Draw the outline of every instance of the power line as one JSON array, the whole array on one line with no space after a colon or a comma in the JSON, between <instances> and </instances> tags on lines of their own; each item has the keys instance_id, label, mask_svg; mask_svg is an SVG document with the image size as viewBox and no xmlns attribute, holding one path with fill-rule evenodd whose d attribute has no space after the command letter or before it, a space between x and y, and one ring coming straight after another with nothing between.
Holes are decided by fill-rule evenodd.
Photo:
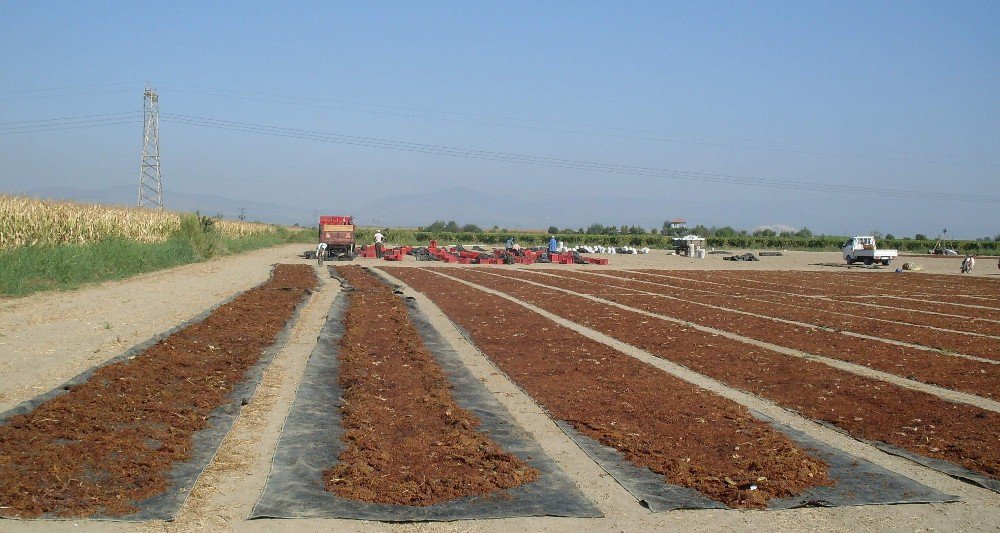
<instances>
[{"instance_id":1,"label":"power line","mask_svg":"<svg viewBox=\"0 0 1000 533\"><path fill-rule=\"evenodd\" d=\"M0 123L0 135L43 132L60 130L124 124L133 124L141 120L142 114L138 112L120 112L114 113L99 114L15 122Z\"/></svg>"},{"instance_id":2,"label":"power line","mask_svg":"<svg viewBox=\"0 0 1000 533\"><path fill-rule=\"evenodd\" d=\"M237 98L246 100L326 109L379 114L391 116L437 120L534 130L556 133L567 133L593 136L735 149L756 150L838 157L844 157L937 164L991 166L998 158L989 156L934 153L874 148L849 147L823 144L714 136L685 133L671 133L649 130L579 124L540 120L529 121L498 116L452 111L446 111L342 100L305 97L167 83L178 92L223 98ZM723 142L713 142L661 137L666 136L699 137ZM976 159L980 162L968 162L925 158ZM784 146L753 146L734 144L733 142L780 145ZM896 157L881 155L887 153L910 157ZM471 120L450 117L468 117L476 120ZM826 151L809 150L805 148L821 149ZM578 128L583 128L596 131L584 131ZM617 134L608 131L623 132Z\"/></svg>"},{"instance_id":3,"label":"power line","mask_svg":"<svg viewBox=\"0 0 1000 533\"><path fill-rule=\"evenodd\" d=\"M170 113L162 113L163 118L172 123L194 126L296 139L446 156L607 173L665 178L673 180L755 186L904 198L948 200L987 203L1000 203L1000 197L953 193L937 193L862 186L818 183L762 177L755 177L653 168L604 163L453 147L289 128Z\"/></svg>"},{"instance_id":4,"label":"power line","mask_svg":"<svg viewBox=\"0 0 1000 533\"><path fill-rule=\"evenodd\" d=\"M0 123L0 127L10 125L27 124L44 123L64 121L81 119L100 118L127 115L134 115L141 114L137 111L125 111L119 112L98 114L82 115L67 117L63 117L44 119L30 120L24 121L4 122Z\"/></svg>"}]
</instances>

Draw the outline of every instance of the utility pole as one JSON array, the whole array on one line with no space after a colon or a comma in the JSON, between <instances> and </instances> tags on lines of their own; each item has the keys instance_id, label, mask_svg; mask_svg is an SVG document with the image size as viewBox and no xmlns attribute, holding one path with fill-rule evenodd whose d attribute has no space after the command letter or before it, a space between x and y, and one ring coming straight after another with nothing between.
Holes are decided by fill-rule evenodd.
<instances>
[{"instance_id":1,"label":"utility pole","mask_svg":"<svg viewBox=\"0 0 1000 533\"><path fill-rule=\"evenodd\" d=\"M144 93L144 129L139 180L138 207L155 207L163 211L163 203L158 136L158 96L155 90L147 84Z\"/></svg>"},{"instance_id":2,"label":"utility pole","mask_svg":"<svg viewBox=\"0 0 1000 533\"><path fill-rule=\"evenodd\" d=\"M240 221L245 221L245 208L241 207L240 209L240 213L239 217L238 217Z\"/></svg>"}]
</instances>

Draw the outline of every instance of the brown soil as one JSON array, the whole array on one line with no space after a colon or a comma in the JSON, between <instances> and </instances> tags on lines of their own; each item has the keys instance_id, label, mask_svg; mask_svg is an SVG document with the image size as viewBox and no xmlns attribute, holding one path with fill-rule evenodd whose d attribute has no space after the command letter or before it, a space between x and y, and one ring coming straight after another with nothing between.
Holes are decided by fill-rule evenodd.
<instances>
[{"instance_id":1,"label":"brown soil","mask_svg":"<svg viewBox=\"0 0 1000 533\"><path fill-rule=\"evenodd\" d=\"M885 302L874 296L867 298L866 303L879 303L880 307L866 306L854 306L847 302L818 298L804 298L798 294L782 291L773 287L763 288L738 282L731 276L722 279L698 275L682 275L677 277L704 282L706 288L717 291L722 294L751 298L755 300L794 306L807 306L812 310L838 313L857 314L865 317L921 326L927 326L988 335L1000 335L1000 322L982 320L977 317L957 317L923 312L911 309L906 310ZM863 278L859 278L847 286L853 295L869 294Z\"/></svg>"},{"instance_id":2,"label":"brown soil","mask_svg":"<svg viewBox=\"0 0 1000 533\"><path fill-rule=\"evenodd\" d=\"M938 312L1000 321L1000 285L995 281L979 278L968 278L963 285L950 282L955 276L909 274L903 275L875 276L865 273L847 273L784 271L750 271L738 272L716 271L710 272L672 271L672 275L694 279L721 281L744 287L760 286L785 292L810 296L820 295L835 299L848 299L869 296L893 296L923 300L916 302L894 298L878 301L890 307Z\"/></svg>"},{"instance_id":3,"label":"brown soil","mask_svg":"<svg viewBox=\"0 0 1000 533\"><path fill-rule=\"evenodd\" d=\"M170 481L168 475L174 463L191 459L194 433L208 426L208 413L229 401L229 394L281 331L299 303L317 281L312 267L299 265L277 265L269 281L236 297L200 322L179 330L130 360L99 368L90 379L59 397L42 404L29 414L13 417L0 428L0 513L6 517L32 518L51 512L59 516L122 515L138 511L134 503L168 490Z\"/></svg>"},{"instance_id":4,"label":"brown soil","mask_svg":"<svg viewBox=\"0 0 1000 533\"><path fill-rule=\"evenodd\" d=\"M787 355L646 316L557 291L528 285L519 280L474 272L467 269L448 269L447 273L515 296L547 310L735 387L769 399L804 416L836 425L855 437L890 443L917 454L948 460L995 479L1000 479L1000 415L974 406L949 402L928 394L839 370L821 363ZM594 285L570 279L561 280L546 275L545 284L583 292ZM496 274L537 280L538 276L526 272L505 270Z\"/></svg>"},{"instance_id":5,"label":"brown soil","mask_svg":"<svg viewBox=\"0 0 1000 533\"><path fill-rule=\"evenodd\" d=\"M355 287L345 319L345 331L340 344L340 383L344 390L343 424L345 431L343 439L349 446L340 455L338 464L324 472L326 489L344 498L377 503L424 506L473 495L490 494L536 480L540 473L515 455L506 452L486 435L475 431L481 422L477 417L454 402L448 378L426 349L401 299L394 295L391 288L357 266L337 267L337 271Z\"/></svg>"},{"instance_id":6,"label":"brown soil","mask_svg":"<svg viewBox=\"0 0 1000 533\"><path fill-rule=\"evenodd\" d=\"M852 308L856 315L837 314L812 308L812 300L799 298L787 303L772 302L763 297L742 297L732 290L719 285L708 285L702 282L679 279L672 271L648 272L644 275L649 279L667 283L681 291L703 291L698 295L703 301L743 311L797 321L838 330L844 330L889 339L996 360L1000 360L1000 341L987 337L929 329L925 327L870 319L864 315L864 309Z\"/></svg>"},{"instance_id":7,"label":"brown soil","mask_svg":"<svg viewBox=\"0 0 1000 533\"><path fill-rule=\"evenodd\" d=\"M768 425L753 418L744 407L692 385L582 335L507 300L487 294L470 294L469 287L416 268L383 268L431 298L454 321L469 331L476 345L516 383L555 417L570 423L576 430L621 452L632 463L663 475L667 482L692 488L732 507L764 508L770 498L794 495L810 487L830 484L826 464L805 454L801 448Z\"/></svg>"},{"instance_id":8,"label":"brown soil","mask_svg":"<svg viewBox=\"0 0 1000 533\"><path fill-rule=\"evenodd\" d=\"M601 271L601 274L620 275L621 280L581 273L559 272L564 276L588 282L588 287L581 286L581 291L629 306L734 333L750 338L814 354L858 364L903 377L955 390L992 398L1000 398L1000 364L971 360L873 340L856 338L823 329L796 325L709 307L699 294L677 290L663 284L664 278L652 278L648 275L626 272ZM652 298L647 295L629 293L631 289L667 295L673 298ZM541 282L545 282L544 278L536 278Z\"/></svg>"}]
</instances>

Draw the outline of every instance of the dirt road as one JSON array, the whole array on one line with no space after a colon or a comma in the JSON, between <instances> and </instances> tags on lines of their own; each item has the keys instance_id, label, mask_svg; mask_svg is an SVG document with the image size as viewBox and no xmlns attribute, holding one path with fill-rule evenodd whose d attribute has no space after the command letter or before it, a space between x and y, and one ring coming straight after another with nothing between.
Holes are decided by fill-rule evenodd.
<instances>
[{"instance_id":1,"label":"dirt road","mask_svg":"<svg viewBox=\"0 0 1000 533\"><path fill-rule=\"evenodd\" d=\"M605 515L604 519L526 518L444 523L392 524L344 520L245 520L264 486L275 444L322 324L339 286L323 272L320 288L303 308L291 339L264 374L263 381L175 521L140 524L72 520L66 521L0 522L0 531L182 531L205 530L271 531L479 531L544 530L548 531L751 530L851 530L869 531L1000 530L1000 496L882 452L784 410L767 401L726 387L687 370L659 363L662 368L803 431L820 440L944 492L960 496L961 501L949 504L812 508L783 511L744 511L708 510L653 513L644 508L570 440L534 402L504 376L450 324L444 315L423 296L410 290L464 362ZM265 280L273 262L302 263L300 243L186 266L69 292L40 294L21 299L0 301L0 411L56 386L85 369L118 355L133 345L197 315L237 293ZM844 271L837 253L791 252L782 257L766 258L754 263L732 263L713 256L699 260L655 254L644 256L610 256L612 268L781 269ZM957 273L959 259L916 260L928 272ZM639 349L615 346L631 356L656 362ZM359 264L371 266L387 265L383 261L359 260ZM892 269L872 270L872 275L889 275ZM975 275L996 275L983 267ZM411 258L401 266L418 266Z\"/></svg>"}]
</instances>

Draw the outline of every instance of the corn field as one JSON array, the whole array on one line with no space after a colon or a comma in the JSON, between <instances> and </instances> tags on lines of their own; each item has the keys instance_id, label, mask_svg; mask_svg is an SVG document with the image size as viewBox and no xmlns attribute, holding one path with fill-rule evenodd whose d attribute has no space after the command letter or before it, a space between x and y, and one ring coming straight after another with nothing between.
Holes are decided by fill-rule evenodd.
<instances>
[{"instance_id":1,"label":"corn field","mask_svg":"<svg viewBox=\"0 0 1000 533\"><path fill-rule=\"evenodd\" d=\"M0 250L24 246L71 244L81 244L114 237L148 243L165 241L180 229L180 213L137 208L42 200L33 198L5 195L0 195ZM277 232L276 227L264 224L219 220L214 224L225 237L238 237Z\"/></svg>"}]
</instances>

